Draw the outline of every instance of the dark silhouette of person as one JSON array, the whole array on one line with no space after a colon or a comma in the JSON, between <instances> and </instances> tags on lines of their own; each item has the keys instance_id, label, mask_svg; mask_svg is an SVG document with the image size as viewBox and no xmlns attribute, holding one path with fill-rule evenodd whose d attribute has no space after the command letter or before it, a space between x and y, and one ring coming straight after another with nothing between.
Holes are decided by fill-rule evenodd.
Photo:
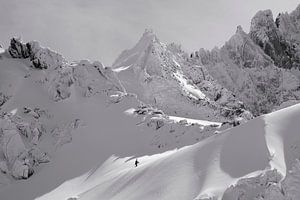
<instances>
[{"instance_id":1,"label":"dark silhouette of person","mask_svg":"<svg viewBox=\"0 0 300 200\"><path fill-rule=\"evenodd\" d=\"M137 167L139 163L140 162L136 159L135 163L135 167Z\"/></svg>"}]
</instances>

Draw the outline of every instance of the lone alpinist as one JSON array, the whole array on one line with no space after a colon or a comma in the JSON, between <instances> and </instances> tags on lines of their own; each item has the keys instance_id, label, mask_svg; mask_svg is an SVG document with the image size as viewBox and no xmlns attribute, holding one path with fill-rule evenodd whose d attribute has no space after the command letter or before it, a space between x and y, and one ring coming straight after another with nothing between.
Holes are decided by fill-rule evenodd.
<instances>
[{"instance_id":1,"label":"lone alpinist","mask_svg":"<svg viewBox=\"0 0 300 200\"><path fill-rule=\"evenodd\" d=\"M137 167L139 163L140 162L136 159L135 163L135 167Z\"/></svg>"}]
</instances>

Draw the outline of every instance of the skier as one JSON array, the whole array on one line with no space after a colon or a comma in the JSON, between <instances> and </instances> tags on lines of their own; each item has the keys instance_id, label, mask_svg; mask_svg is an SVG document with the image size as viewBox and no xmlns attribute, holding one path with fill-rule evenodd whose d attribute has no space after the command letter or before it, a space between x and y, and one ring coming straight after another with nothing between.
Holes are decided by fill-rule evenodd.
<instances>
[{"instance_id":1,"label":"skier","mask_svg":"<svg viewBox=\"0 0 300 200\"><path fill-rule=\"evenodd\" d=\"M135 167L137 167L139 163L137 159L136 159L135 163Z\"/></svg>"}]
</instances>

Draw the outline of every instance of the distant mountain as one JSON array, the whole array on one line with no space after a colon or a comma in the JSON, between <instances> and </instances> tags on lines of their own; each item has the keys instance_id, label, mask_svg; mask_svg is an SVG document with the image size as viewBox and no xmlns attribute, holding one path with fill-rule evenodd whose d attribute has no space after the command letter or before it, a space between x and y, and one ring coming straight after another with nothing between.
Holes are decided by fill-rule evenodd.
<instances>
[{"instance_id":1,"label":"distant mountain","mask_svg":"<svg viewBox=\"0 0 300 200\"><path fill-rule=\"evenodd\" d=\"M127 91L135 93L142 101L160 109L170 115L175 115L183 117L189 117L206 120L219 121L230 121L238 119L247 120L252 118L252 114L244 108L244 104L236 98L234 94L223 87L208 74L208 72L204 73L201 66L194 66L195 68L191 69L190 64L186 59L186 54L177 46L173 44L167 45L159 41L159 40L152 30L146 30L137 44L131 49L123 51L112 66L117 73L120 79ZM199 80L197 85L191 81L187 75L192 75Z\"/></svg>"},{"instance_id":2,"label":"distant mountain","mask_svg":"<svg viewBox=\"0 0 300 200\"><path fill-rule=\"evenodd\" d=\"M190 55L190 61L195 64L203 66L218 82L234 94L238 99L244 103L246 109L250 111L256 116L263 114L268 113L281 107L288 102L298 103L300 99L300 84L299 61L299 38L297 35L299 27L300 19L296 17L299 12L299 6L295 11L290 14L280 14L278 18L274 22L271 10L257 12L251 22L250 34L245 33L240 26L237 29L236 34L229 39L224 46L219 49L216 48L211 51L202 49ZM192 82L199 82L197 79ZM285 27L294 27L292 28L283 28Z\"/></svg>"}]
</instances>

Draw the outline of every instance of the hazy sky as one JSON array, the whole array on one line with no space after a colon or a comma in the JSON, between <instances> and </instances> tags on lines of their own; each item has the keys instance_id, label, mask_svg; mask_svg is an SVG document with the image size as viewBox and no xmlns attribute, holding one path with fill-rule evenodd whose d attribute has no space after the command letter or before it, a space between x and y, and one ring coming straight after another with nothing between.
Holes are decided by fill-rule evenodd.
<instances>
[{"instance_id":1,"label":"hazy sky","mask_svg":"<svg viewBox=\"0 0 300 200\"><path fill-rule=\"evenodd\" d=\"M292 11L299 4L299 0L185 0L0 0L0 44L7 46L11 36L21 36L24 41L33 40L38 40L43 46L47 46L61 53L69 60L89 59L102 61L105 65L110 65L123 49L132 47L139 39L145 28L152 28L164 43L174 42L179 43L188 51L199 49L200 47L209 48L222 45L235 32L237 25L242 25L245 31L249 31L250 20L258 10L271 9L275 18L279 12Z\"/></svg>"}]
</instances>

